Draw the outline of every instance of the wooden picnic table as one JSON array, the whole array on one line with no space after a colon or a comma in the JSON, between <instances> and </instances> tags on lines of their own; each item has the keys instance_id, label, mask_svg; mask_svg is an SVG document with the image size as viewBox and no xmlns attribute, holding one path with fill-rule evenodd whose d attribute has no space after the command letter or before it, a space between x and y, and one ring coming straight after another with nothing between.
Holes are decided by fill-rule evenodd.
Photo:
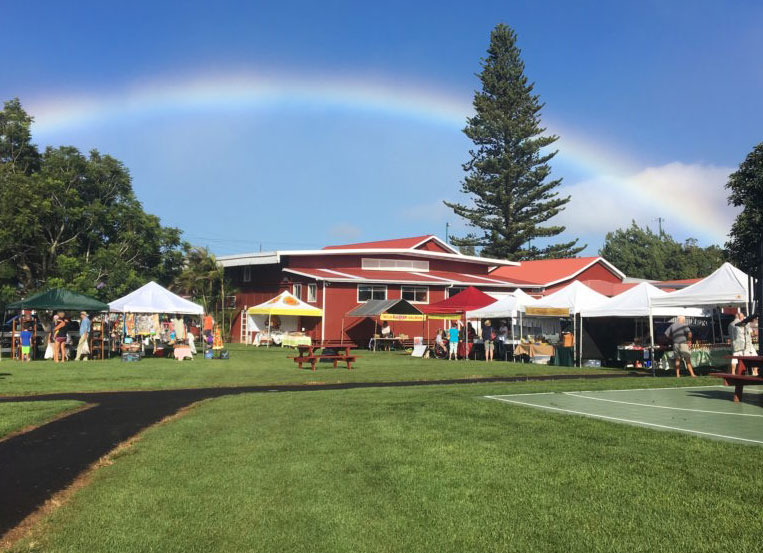
<instances>
[{"instance_id":1,"label":"wooden picnic table","mask_svg":"<svg viewBox=\"0 0 763 553\"><path fill-rule=\"evenodd\" d=\"M741 402L745 385L756 385L763 384L763 372L760 371L763 366L763 356L732 356L732 359L738 360L735 373L710 373L714 377L723 378L725 386L735 386L733 402ZM760 376L745 375L747 368L753 368L758 367Z\"/></svg>"},{"instance_id":2,"label":"wooden picnic table","mask_svg":"<svg viewBox=\"0 0 763 553\"><path fill-rule=\"evenodd\" d=\"M302 363L310 363L313 371L316 371L316 363L323 359L333 360L333 367L337 369L337 363L340 361L346 362L348 371L352 369L351 364L356 361L356 356L350 354L351 346L325 347L310 345L297 345L298 355L291 358L298 364L299 369L302 369ZM317 353L318 348L324 350L329 349L336 350L336 354ZM344 349L344 353L339 352Z\"/></svg>"}]
</instances>

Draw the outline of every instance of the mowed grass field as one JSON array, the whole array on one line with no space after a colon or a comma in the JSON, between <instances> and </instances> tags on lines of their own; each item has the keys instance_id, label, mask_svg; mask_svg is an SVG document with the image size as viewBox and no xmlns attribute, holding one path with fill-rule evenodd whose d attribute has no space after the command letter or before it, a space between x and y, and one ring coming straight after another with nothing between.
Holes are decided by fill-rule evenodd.
<instances>
[{"instance_id":1,"label":"mowed grass field","mask_svg":"<svg viewBox=\"0 0 763 553\"><path fill-rule=\"evenodd\" d=\"M644 386L645 378L613 381L452 385L411 388L246 394L204 401L177 420L148 429L140 440L93 474L93 480L13 547L11 551L80 552L171 552L288 551L292 552L515 551L581 552L688 551L760 552L763 474L760 470L761 448L539 411L485 399L484 395Z\"/></svg>"},{"instance_id":2,"label":"mowed grass field","mask_svg":"<svg viewBox=\"0 0 763 553\"><path fill-rule=\"evenodd\" d=\"M358 361L349 372L342 364L335 370L330 363L320 363L316 372L304 368L300 370L288 356L294 356L296 350L285 348L259 348L235 345L230 348L231 356L230 360L205 360L198 356L193 360L180 362L173 359L146 358L139 362L125 363L117 358L101 361L71 362L56 364L51 361L37 361L25 364L16 361L4 360L0 363L0 396L68 392L123 390L146 390L287 384L299 384L454 379L478 377L566 374L597 374L623 372L614 369L566 368L521 363L473 361L449 361L433 359L418 359L402 352L375 352L357 349Z\"/></svg>"},{"instance_id":3,"label":"mowed grass field","mask_svg":"<svg viewBox=\"0 0 763 553\"><path fill-rule=\"evenodd\" d=\"M0 439L10 434L26 428L40 425L58 416L64 415L68 412L75 410L84 405L84 402L63 400L59 401L22 402L14 403L0 403Z\"/></svg>"}]
</instances>

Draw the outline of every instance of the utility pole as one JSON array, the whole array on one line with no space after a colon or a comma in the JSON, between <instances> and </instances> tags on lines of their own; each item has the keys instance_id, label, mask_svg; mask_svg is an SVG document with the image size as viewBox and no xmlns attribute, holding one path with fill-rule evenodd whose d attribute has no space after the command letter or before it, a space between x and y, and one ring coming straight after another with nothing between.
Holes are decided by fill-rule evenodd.
<instances>
[{"instance_id":1,"label":"utility pole","mask_svg":"<svg viewBox=\"0 0 763 553\"><path fill-rule=\"evenodd\" d=\"M449 222L446 222L445 227L445 238L446 244L449 244Z\"/></svg>"},{"instance_id":2,"label":"utility pole","mask_svg":"<svg viewBox=\"0 0 763 553\"><path fill-rule=\"evenodd\" d=\"M659 235L661 239L663 237L663 233L662 224L665 218L659 217L655 220L658 222Z\"/></svg>"}]
</instances>

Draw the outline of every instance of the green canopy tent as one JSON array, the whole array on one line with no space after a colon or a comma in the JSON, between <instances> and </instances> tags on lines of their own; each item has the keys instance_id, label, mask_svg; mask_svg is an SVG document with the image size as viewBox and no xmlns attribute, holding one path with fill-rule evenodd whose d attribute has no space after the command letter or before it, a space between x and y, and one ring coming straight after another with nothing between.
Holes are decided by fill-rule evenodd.
<instances>
[{"instance_id":1,"label":"green canopy tent","mask_svg":"<svg viewBox=\"0 0 763 553\"><path fill-rule=\"evenodd\" d=\"M108 311L109 305L93 298L64 289L59 288L55 288L7 305L5 310L20 310L24 309L31 310L51 310L74 311L103 312ZM4 322L6 318L4 315Z\"/></svg>"},{"instance_id":2,"label":"green canopy tent","mask_svg":"<svg viewBox=\"0 0 763 553\"><path fill-rule=\"evenodd\" d=\"M7 305L6 310L13 310L27 309L44 310L83 311L94 312L99 312L108 311L109 305L90 297L63 289L59 288L55 288Z\"/></svg>"}]
</instances>

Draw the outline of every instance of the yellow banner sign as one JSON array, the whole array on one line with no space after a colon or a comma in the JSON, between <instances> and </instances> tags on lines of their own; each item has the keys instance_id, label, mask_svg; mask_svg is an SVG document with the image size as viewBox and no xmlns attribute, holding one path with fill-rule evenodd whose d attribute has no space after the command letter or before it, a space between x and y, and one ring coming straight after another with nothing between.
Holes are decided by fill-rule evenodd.
<instances>
[{"instance_id":1,"label":"yellow banner sign","mask_svg":"<svg viewBox=\"0 0 763 553\"><path fill-rule=\"evenodd\" d=\"M398 314L382 313L380 316L380 320L385 321L423 321L426 317L422 314Z\"/></svg>"},{"instance_id":2,"label":"yellow banner sign","mask_svg":"<svg viewBox=\"0 0 763 553\"><path fill-rule=\"evenodd\" d=\"M533 307L527 306L525 311L526 315L531 316L545 316L566 317L570 316L569 308L553 308Z\"/></svg>"},{"instance_id":3,"label":"yellow banner sign","mask_svg":"<svg viewBox=\"0 0 763 553\"><path fill-rule=\"evenodd\" d=\"M431 314L427 317L432 320L460 320L463 316L460 314Z\"/></svg>"}]
</instances>

